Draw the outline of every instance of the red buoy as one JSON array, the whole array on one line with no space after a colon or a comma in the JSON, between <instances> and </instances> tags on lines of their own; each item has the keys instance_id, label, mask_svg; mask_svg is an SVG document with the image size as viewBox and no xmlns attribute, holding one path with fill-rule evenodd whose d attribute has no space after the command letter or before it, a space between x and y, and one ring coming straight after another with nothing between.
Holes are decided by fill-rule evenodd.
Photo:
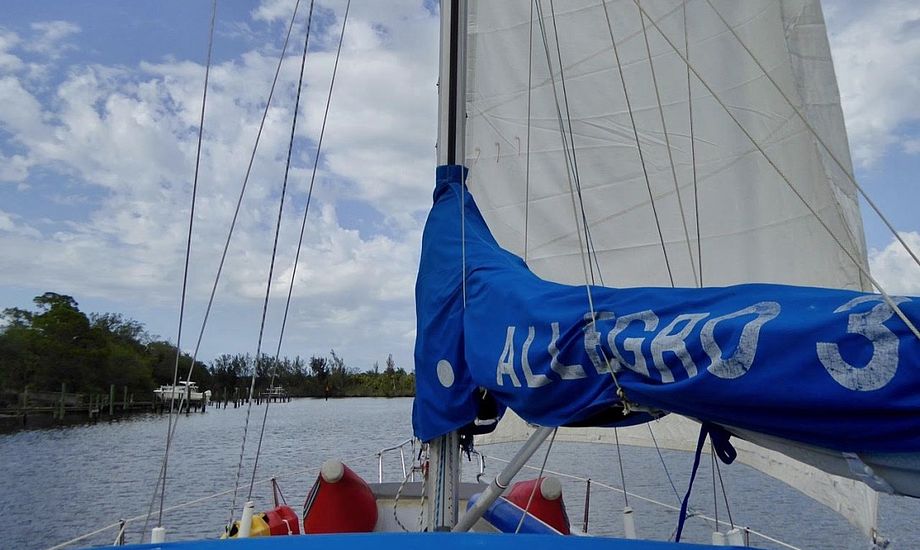
<instances>
[{"instance_id":1,"label":"red buoy","mask_svg":"<svg viewBox=\"0 0 920 550\"><path fill-rule=\"evenodd\" d=\"M570 535L570 524L562 497L561 484L556 477L547 477L517 482L511 486L503 497L555 529L563 534Z\"/></svg>"},{"instance_id":2,"label":"red buoy","mask_svg":"<svg viewBox=\"0 0 920 550\"><path fill-rule=\"evenodd\" d=\"M329 460L323 464L321 471L305 502L303 525L305 534L334 533L349 533L372 532L376 524L378 514L375 496L366 482L349 468L339 461Z\"/></svg>"}]
</instances>

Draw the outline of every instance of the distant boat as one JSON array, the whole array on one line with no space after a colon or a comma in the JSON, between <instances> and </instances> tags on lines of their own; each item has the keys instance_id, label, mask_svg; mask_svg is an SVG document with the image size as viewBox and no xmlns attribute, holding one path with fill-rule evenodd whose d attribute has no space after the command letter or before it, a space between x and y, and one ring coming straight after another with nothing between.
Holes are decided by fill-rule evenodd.
<instances>
[{"instance_id":1,"label":"distant boat","mask_svg":"<svg viewBox=\"0 0 920 550\"><path fill-rule=\"evenodd\" d=\"M286 390L283 386L272 386L262 391L261 396L264 398L269 398L276 399L285 398L289 395Z\"/></svg>"},{"instance_id":2,"label":"distant boat","mask_svg":"<svg viewBox=\"0 0 920 550\"><path fill-rule=\"evenodd\" d=\"M206 402L210 401L211 391L207 390L203 392L199 391L195 382L180 381L177 385L161 385L158 389L154 390L155 399L162 403L167 403L173 400L179 402L183 399L191 403L195 403L203 401Z\"/></svg>"}]
</instances>

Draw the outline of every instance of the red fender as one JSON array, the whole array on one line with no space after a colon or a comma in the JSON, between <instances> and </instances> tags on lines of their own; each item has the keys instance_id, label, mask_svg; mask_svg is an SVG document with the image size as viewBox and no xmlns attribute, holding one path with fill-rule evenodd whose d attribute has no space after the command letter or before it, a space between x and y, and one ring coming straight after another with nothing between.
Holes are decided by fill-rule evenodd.
<instances>
[{"instance_id":1,"label":"red fender","mask_svg":"<svg viewBox=\"0 0 920 550\"><path fill-rule=\"evenodd\" d=\"M324 463L320 473L305 503L303 525L305 534L334 533L348 533L371 532L376 525L378 514L375 496L366 482L349 468L340 462L331 460Z\"/></svg>"},{"instance_id":2,"label":"red fender","mask_svg":"<svg viewBox=\"0 0 920 550\"><path fill-rule=\"evenodd\" d=\"M557 530L563 534L570 534L570 523L565 509L559 480L552 477L516 482L510 487L503 497Z\"/></svg>"},{"instance_id":3,"label":"red fender","mask_svg":"<svg viewBox=\"0 0 920 550\"><path fill-rule=\"evenodd\" d=\"M281 505L265 513L266 522L268 523L271 536L282 535L300 535L299 519L293 509L286 505Z\"/></svg>"}]
</instances>

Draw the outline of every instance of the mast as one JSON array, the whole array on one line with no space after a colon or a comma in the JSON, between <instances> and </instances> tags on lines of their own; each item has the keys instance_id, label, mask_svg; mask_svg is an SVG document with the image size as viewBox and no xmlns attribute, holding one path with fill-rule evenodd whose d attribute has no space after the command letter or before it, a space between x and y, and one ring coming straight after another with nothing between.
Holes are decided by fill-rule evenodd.
<instances>
[{"instance_id":1,"label":"mast","mask_svg":"<svg viewBox=\"0 0 920 550\"><path fill-rule=\"evenodd\" d=\"M467 7L467 0L440 0L441 25L440 36L439 89L439 115L437 153L437 165L463 164L465 157L465 70ZM429 471L425 490L427 531L449 531L457 522L460 460L459 447L459 434L455 431L439 437L429 442Z\"/></svg>"}]
</instances>

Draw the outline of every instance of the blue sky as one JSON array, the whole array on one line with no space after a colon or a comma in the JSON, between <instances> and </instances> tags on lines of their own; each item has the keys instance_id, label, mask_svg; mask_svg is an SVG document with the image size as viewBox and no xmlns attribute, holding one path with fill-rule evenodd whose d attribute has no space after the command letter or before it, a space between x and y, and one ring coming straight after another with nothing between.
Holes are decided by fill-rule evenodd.
<instances>
[{"instance_id":1,"label":"blue sky","mask_svg":"<svg viewBox=\"0 0 920 550\"><path fill-rule=\"evenodd\" d=\"M152 332L174 340L185 231L210 0L89 1L49 0L41 2L7 2L0 23L0 306L28 306L30 298L48 290L74 295L85 311L119 311L144 322ZM354 1L334 98L295 297L295 311L282 353L310 355L336 348L353 367L365 368L393 353L399 365L410 368L414 337L413 286L421 225L430 196L436 124L437 23L430 0L378 2ZM825 10L858 179L909 241L920 249L920 184L920 7L910 1L861 2L828 0ZM193 268L187 333L196 333L293 2L289 0L220 0L219 7ZM292 57L283 69L281 86L257 160L202 355L254 351L274 208L268 200L282 172L297 65ZM267 348L274 351L281 300L290 279L290 264L320 123L344 1L318 4L307 71L307 88L292 181L298 182L285 213ZM863 208L872 270L891 292L920 294L920 271L908 264L885 228Z\"/></svg>"}]
</instances>

